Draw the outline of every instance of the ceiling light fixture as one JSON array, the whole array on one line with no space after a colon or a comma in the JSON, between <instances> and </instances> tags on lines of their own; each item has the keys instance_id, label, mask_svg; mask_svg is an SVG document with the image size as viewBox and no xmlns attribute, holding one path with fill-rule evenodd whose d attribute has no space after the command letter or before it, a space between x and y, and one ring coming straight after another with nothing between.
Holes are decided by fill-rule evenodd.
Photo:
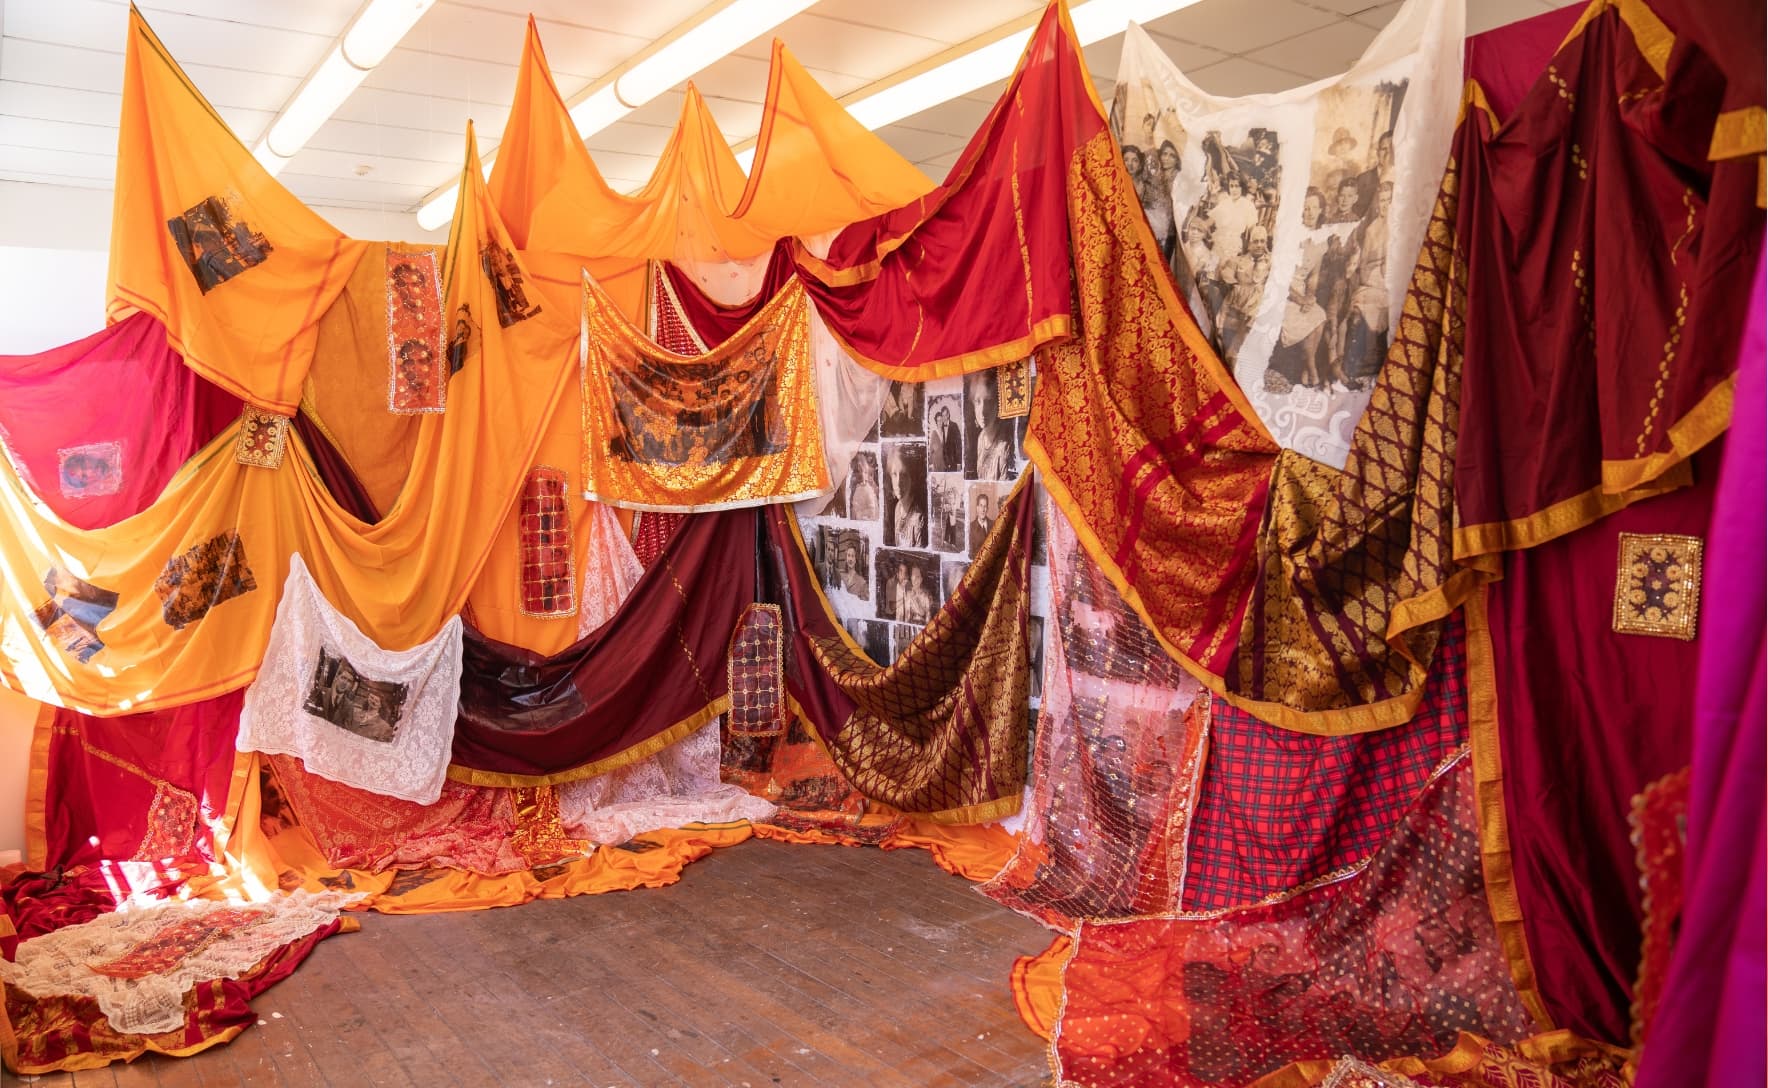
<instances>
[{"instance_id":1,"label":"ceiling light fixture","mask_svg":"<svg viewBox=\"0 0 1768 1088\"><path fill-rule=\"evenodd\" d=\"M583 140L615 124L640 107L812 6L817 0L725 0L705 8L579 94L568 106L577 133ZM437 230L452 217L459 186L451 184L428 198L417 211L418 225L425 230ZM488 172L494 157L494 151L483 159Z\"/></svg>"},{"instance_id":2,"label":"ceiling light fixture","mask_svg":"<svg viewBox=\"0 0 1768 1088\"><path fill-rule=\"evenodd\" d=\"M413 27L436 0L370 0L357 13L338 44L331 49L322 63L312 72L274 120L252 154L273 175L279 173Z\"/></svg>"},{"instance_id":3,"label":"ceiling light fixture","mask_svg":"<svg viewBox=\"0 0 1768 1088\"><path fill-rule=\"evenodd\" d=\"M876 90L864 89L844 100L847 110L867 128L874 131L1010 76L1023 53L1040 15L1002 37L999 30L967 42L884 81ZM1145 22L1190 6L1199 0L1092 0L1071 9L1071 19L1082 47L1122 33L1131 21Z\"/></svg>"}]
</instances>

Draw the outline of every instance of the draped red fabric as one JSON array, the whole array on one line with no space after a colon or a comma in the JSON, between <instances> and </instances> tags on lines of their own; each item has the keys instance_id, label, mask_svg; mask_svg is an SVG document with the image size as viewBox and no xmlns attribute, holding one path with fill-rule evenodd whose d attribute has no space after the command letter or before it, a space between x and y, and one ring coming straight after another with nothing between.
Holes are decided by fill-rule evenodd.
<instances>
[{"instance_id":1,"label":"draped red fabric","mask_svg":"<svg viewBox=\"0 0 1768 1088\"><path fill-rule=\"evenodd\" d=\"M1635 797L1649 784L1688 765L1698 642L1612 631L1620 533L1704 535L1708 526L1719 450L1714 448L1695 459L1695 486L1637 504L1567 536L1505 557L1504 578L1488 589L1504 798L1516 885L1530 955L1543 999L1557 1024L1586 1037L1621 1045L1629 1043L1629 1007L1638 970L1644 909L1629 817Z\"/></svg>"},{"instance_id":2,"label":"draped red fabric","mask_svg":"<svg viewBox=\"0 0 1768 1088\"><path fill-rule=\"evenodd\" d=\"M1584 6L1574 3L1533 17L1516 21L1486 32L1467 37L1464 48L1464 77L1479 84L1489 104L1501 118L1510 116L1521 98L1538 79L1582 13Z\"/></svg>"},{"instance_id":3,"label":"draped red fabric","mask_svg":"<svg viewBox=\"0 0 1768 1088\"><path fill-rule=\"evenodd\" d=\"M1105 119L1060 5L1050 4L1015 75L940 187L912 203L849 227L836 237L824 261L797 249L799 267L825 322L856 358L870 368L899 380L918 380L987 368L1028 356L1037 346L1068 333L1073 326L1066 186L1070 165L1083 143L1105 129Z\"/></svg>"},{"instance_id":4,"label":"draped red fabric","mask_svg":"<svg viewBox=\"0 0 1768 1088\"><path fill-rule=\"evenodd\" d=\"M718 344L732 337L770 301L796 273L790 241L781 241L771 253L761 286L752 298L732 305L722 305L709 298L691 276L675 264L666 262L662 266L677 308L705 344ZM695 350L692 346L678 347L659 335L658 342L671 350L686 354Z\"/></svg>"},{"instance_id":5,"label":"draped red fabric","mask_svg":"<svg viewBox=\"0 0 1768 1088\"><path fill-rule=\"evenodd\" d=\"M572 647L550 657L491 640L470 627L466 629L460 711L454 739L454 777L484 785L540 784L512 780L585 777L605 769L604 760L635 760L678 739L719 712L727 695L726 654L741 611L755 598L755 511L750 508L688 518L612 619Z\"/></svg>"},{"instance_id":6,"label":"draped red fabric","mask_svg":"<svg viewBox=\"0 0 1768 1088\"><path fill-rule=\"evenodd\" d=\"M138 313L89 337L34 355L0 355L0 435L25 480L48 507L69 524L85 529L110 525L142 511L153 502L180 467L240 414L242 401L185 366L182 357L168 345L164 325L149 315Z\"/></svg>"},{"instance_id":7,"label":"draped red fabric","mask_svg":"<svg viewBox=\"0 0 1768 1088\"><path fill-rule=\"evenodd\" d=\"M1760 232L1760 214L1729 178L1718 179L1705 156L1725 84L1710 59L1637 6L1595 9L1578 34L1553 56L1552 76L1536 82L1463 170L1463 219L1457 234L1469 244L1465 368L1456 477L1458 558L1536 544L1639 498L1687 481L1685 459L1722 431L1730 415L1730 379Z\"/></svg>"}]
</instances>

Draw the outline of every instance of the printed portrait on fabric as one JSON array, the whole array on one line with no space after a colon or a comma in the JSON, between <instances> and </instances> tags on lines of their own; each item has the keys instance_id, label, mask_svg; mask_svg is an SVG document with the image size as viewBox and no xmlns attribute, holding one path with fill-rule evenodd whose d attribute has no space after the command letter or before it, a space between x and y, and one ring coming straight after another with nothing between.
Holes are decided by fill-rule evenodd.
<instances>
[{"instance_id":1,"label":"printed portrait on fabric","mask_svg":"<svg viewBox=\"0 0 1768 1088\"><path fill-rule=\"evenodd\" d=\"M1408 83L1403 80L1370 86L1336 87L1321 94L1308 186L1303 201L1299 256L1286 295L1281 327L1262 384L1267 392L1287 393L1298 386L1325 392L1370 389L1385 357L1389 337L1388 222L1394 188L1394 130Z\"/></svg>"},{"instance_id":2,"label":"printed portrait on fabric","mask_svg":"<svg viewBox=\"0 0 1768 1088\"><path fill-rule=\"evenodd\" d=\"M408 693L407 685L388 681L375 681L361 675L347 659L322 647L317 664L302 706L304 712L370 741L389 742L395 739Z\"/></svg>"},{"instance_id":3,"label":"printed portrait on fabric","mask_svg":"<svg viewBox=\"0 0 1768 1088\"><path fill-rule=\"evenodd\" d=\"M968 568L967 563L960 561L946 561L941 564L942 584L942 599L949 600L955 592L964 575Z\"/></svg>"},{"instance_id":4,"label":"printed portrait on fabric","mask_svg":"<svg viewBox=\"0 0 1768 1088\"><path fill-rule=\"evenodd\" d=\"M881 494L878 456L875 450L863 449L854 454L851 462L847 485L848 493L848 517L855 521L874 522L881 517L883 508Z\"/></svg>"},{"instance_id":5,"label":"printed portrait on fabric","mask_svg":"<svg viewBox=\"0 0 1768 1088\"><path fill-rule=\"evenodd\" d=\"M1044 621L1042 617L1033 616L1028 619L1028 642L1031 661L1031 693L1033 698L1041 698L1044 652Z\"/></svg>"},{"instance_id":6,"label":"printed portrait on fabric","mask_svg":"<svg viewBox=\"0 0 1768 1088\"><path fill-rule=\"evenodd\" d=\"M235 216L238 194L208 197L166 223L180 254L204 294L266 260L274 249L263 234Z\"/></svg>"},{"instance_id":7,"label":"printed portrait on fabric","mask_svg":"<svg viewBox=\"0 0 1768 1088\"><path fill-rule=\"evenodd\" d=\"M847 631L875 664L884 665L892 660L890 649L890 624L882 621L848 620L845 624Z\"/></svg>"},{"instance_id":8,"label":"printed portrait on fabric","mask_svg":"<svg viewBox=\"0 0 1768 1088\"><path fill-rule=\"evenodd\" d=\"M963 382L965 409L965 474L966 479L1007 480L1017 477L1015 425L1000 418L997 381L992 371L983 371L964 376Z\"/></svg>"},{"instance_id":9,"label":"printed portrait on fabric","mask_svg":"<svg viewBox=\"0 0 1768 1088\"><path fill-rule=\"evenodd\" d=\"M848 487L840 486L834 489L813 516L820 518L830 518L847 519L847 497Z\"/></svg>"},{"instance_id":10,"label":"printed portrait on fabric","mask_svg":"<svg viewBox=\"0 0 1768 1088\"><path fill-rule=\"evenodd\" d=\"M939 606L939 561L936 556L922 552L882 549L877 553L876 578L878 615L883 618L918 626L926 624Z\"/></svg>"},{"instance_id":11,"label":"printed portrait on fabric","mask_svg":"<svg viewBox=\"0 0 1768 1088\"><path fill-rule=\"evenodd\" d=\"M961 396L947 394L927 397L926 416L927 420L926 437L928 445L930 470L936 472L961 472L964 466L963 425L964 414Z\"/></svg>"},{"instance_id":12,"label":"printed portrait on fabric","mask_svg":"<svg viewBox=\"0 0 1768 1088\"><path fill-rule=\"evenodd\" d=\"M928 529L927 476L926 469L927 448L925 442L887 442L882 445L885 463L884 516L884 544L895 547L927 547Z\"/></svg>"},{"instance_id":13,"label":"printed portrait on fabric","mask_svg":"<svg viewBox=\"0 0 1768 1088\"><path fill-rule=\"evenodd\" d=\"M121 489L123 480L123 449L121 441L111 441L73 446L58 450L58 488L64 498L82 499L116 494Z\"/></svg>"},{"instance_id":14,"label":"printed portrait on fabric","mask_svg":"<svg viewBox=\"0 0 1768 1088\"><path fill-rule=\"evenodd\" d=\"M686 363L670 360L640 358L634 371L610 371L609 378L617 430L610 444L610 455L629 462L674 466L718 464L784 452L789 440L779 402L779 363L772 336L758 335L750 349L723 361Z\"/></svg>"},{"instance_id":15,"label":"printed portrait on fabric","mask_svg":"<svg viewBox=\"0 0 1768 1088\"><path fill-rule=\"evenodd\" d=\"M1058 620L1066 649L1067 663L1072 670L1099 678L1130 681L1144 680L1148 662L1171 663L1155 638L1069 533L1067 549L1053 557L1057 568L1051 575L1062 579Z\"/></svg>"},{"instance_id":16,"label":"printed portrait on fabric","mask_svg":"<svg viewBox=\"0 0 1768 1088\"><path fill-rule=\"evenodd\" d=\"M51 567L45 576L43 584L50 598L33 612L33 620L41 631L56 645L81 664L87 663L104 647L95 630L117 607L119 600L118 592L100 588L58 567Z\"/></svg>"},{"instance_id":17,"label":"printed portrait on fabric","mask_svg":"<svg viewBox=\"0 0 1768 1088\"><path fill-rule=\"evenodd\" d=\"M521 268L512 252L493 241L488 241L480 251L481 268L491 285L496 302L499 324L506 328L529 318L542 311L538 299L530 299Z\"/></svg>"},{"instance_id":18,"label":"printed portrait on fabric","mask_svg":"<svg viewBox=\"0 0 1768 1088\"><path fill-rule=\"evenodd\" d=\"M880 424L882 436L886 438L922 437L924 424L924 388L921 383L893 381L887 384Z\"/></svg>"},{"instance_id":19,"label":"printed portrait on fabric","mask_svg":"<svg viewBox=\"0 0 1768 1088\"><path fill-rule=\"evenodd\" d=\"M967 512L966 532L969 555L974 558L999 515L1002 504L1011 491L1011 484L978 482L967 485L965 508Z\"/></svg>"},{"instance_id":20,"label":"printed portrait on fabric","mask_svg":"<svg viewBox=\"0 0 1768 1088\"><path fill-rule=\"evenodd\" d=\"M1119 140L1124 163L1164 259L1175 268L1179 237L1173 199L1173 182L1183 166L1190 139L1171 103L1163 103L1148 80L1118 80L1109 113L1110 127Z\"/></svg>"},{"instance_id":21,"label":"printed portrait on fabric","mask_svg":"<svg viewBox=\"0 0 1768 1088\"><path fill-rule=\"evenodd\" d=\"M964 500L965 486L961 473L935 473L930 475L930 489L931 547L938 552L963 553L967 550L965 519L966 515Z\"/></svg>"},{"instance_id":22,"label":"printed portrait on fabric","mask_svg":"<svg viewBox=\"0 0 1768 1088\"><path fill-rule=\"evenodd\" d=\"M203 618L215 607L257 588L254 575L246 560L243 544L237 531L228 530L170 559L153 587L161 600L164 623L178 631Z\"/></svg>"},{"instance_id":23,"label":"printed portrait on fabric","mask_svg":"<svg viewBox=\"0 0 1768 1088\"><path fill-rule=\"evenodd\" d=\"M828 589L848 594L860 600L870 600L870 576L871 542L861 530L820 526L817 531L817 550L819 554L819 569L823 583Z\"/></svg>"},{"instance_id":24,"label":"printed portrait on fabric","mask_svg":"<svg viewBox=\"0 0 1768 1088\"><path fill-rule=\"evenodd\" d=\"M899 659L920 632L922 628L905 624L893 624L891 634L892 660Z\"/></svg>"}]
</instances>

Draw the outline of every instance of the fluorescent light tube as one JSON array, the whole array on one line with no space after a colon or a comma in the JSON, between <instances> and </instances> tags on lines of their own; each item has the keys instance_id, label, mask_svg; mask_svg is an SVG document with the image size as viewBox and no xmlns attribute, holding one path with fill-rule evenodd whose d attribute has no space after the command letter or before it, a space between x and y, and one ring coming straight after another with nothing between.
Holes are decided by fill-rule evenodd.
<instances>
[{"instance_id":1,"label":"fluorescent light tube","mask_svg":"<svg viewBox=\"0 0 1768 1088\"><path fill-rule=\"evenodd\" d=\"M378 66L436 0L373 0L358 16L345 35L342 48L348 61L355 66L367 70Z\"/></svg>"},{"instance_id":2,"label":"fluorescent light tube","mask_svg":"<svg viewBox=\"0 0 1768 1088\"><path fill-rule=\"evenodd\" d=\"M815 0L736 0L704 18L620 75L614 83L620 100L630 108L637 109L676 85L812 6Z\"/></svg>"}]
</instances>

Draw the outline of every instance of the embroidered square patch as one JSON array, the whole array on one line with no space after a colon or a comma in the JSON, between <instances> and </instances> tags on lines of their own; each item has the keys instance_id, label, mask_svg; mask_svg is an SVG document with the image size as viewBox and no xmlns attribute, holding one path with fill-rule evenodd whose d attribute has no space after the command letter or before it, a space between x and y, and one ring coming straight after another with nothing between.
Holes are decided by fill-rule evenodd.
<instances>
[{"instance_id":1,"label":"embroidered square patch","mask_svg":"<svg viewBox=\"0 0 1768 1088\"><path fill-rule=\"evenodd\" d=\"M732 736L776 736L783 732L786 722L783 668L783 625L780 606L775 604L750 604L739 620L728 654L728 686L730 701L728 728Z\"/></svg>"},{"instance_id":2,"label":"embroidered square patch","mask_svg":"<svg viewBox=\"0 0 1768 1088\"><path fill-rule=\"evenodd\" d=\"M1002 419L1023 417L1029 414L1032 395L1032 382L1029 359L1022 359L1015 362L1006 364L996 369L998 404L998 417Z\"/></svg>"},{"instance_id":3,"label":"embroidered square patch","mask_svg":"<svg viewBox=\"0 0 1768 1088\"><path fill-rule=\"evenodd\" d=\"M1621 533L1612 625L1616 632L1692 640L1695 635L1700 590L1703 543L1701 538L1687 535Z\"/></svg>"},{"instance_id":4,"label":"embroidered square patch","mask_svg":"<svg viewBox=\"0 0 1768 1088\"><path fill-rule=\"evenodd\" d=\"M163 620L174 629L179 630L203 618L216 606L257 588L253 573L247 564L238 532L230 530L195 546L170 560L153 587L162 601Z\"/></svg>"},{"instance_id":5,"label":"embroidered square patch","mask_svg":"<svg viewBox=\"0 0 1768 1088\"><path fill-rule=\"evenodd\" d=\"M391 248L387 249L386 294L389 359L389 411L400 414L444 411L450 363L449 349L444 343L441 283L434 251L406 252Z\"/></svg>"},{"instance_id":6,"label":"embroidered square patch","mask_svg":"<svg viewBox=\"0 0 1768 1088\"><path fill-rule=\"evenodd\" d=\"M290 418L265 411L252 405L246 405L242 414L235 450L236 461L244 465L274 469L280 467L284 455Z\"/></svg>"},{"instance_id":7,"label":"embroidered square patch","mask_svg":"<svg viewBox=\"0 0 1768 1088\"><path fill-rule=\"evenodd\" d=\"M76 499L113 495L121 490L123 479L122 461L123 450L121 441L110 441L73 446L57 450L59 491L65 498Z\"/></svg>"},{"instance_id":8,"label":"embroidered square patch","mask_svg":"<svg viewBox=\"0 0 1768 1088\"><path fill-rule=\"evenodd\" d=\"M520 540L522 569L521 610L524 614L539 617L569 616L576 612L572 534L566 495L567 479L564 470L548 467L532 469L525 483L521 499Z\"/></svg>"}]
</instances>

